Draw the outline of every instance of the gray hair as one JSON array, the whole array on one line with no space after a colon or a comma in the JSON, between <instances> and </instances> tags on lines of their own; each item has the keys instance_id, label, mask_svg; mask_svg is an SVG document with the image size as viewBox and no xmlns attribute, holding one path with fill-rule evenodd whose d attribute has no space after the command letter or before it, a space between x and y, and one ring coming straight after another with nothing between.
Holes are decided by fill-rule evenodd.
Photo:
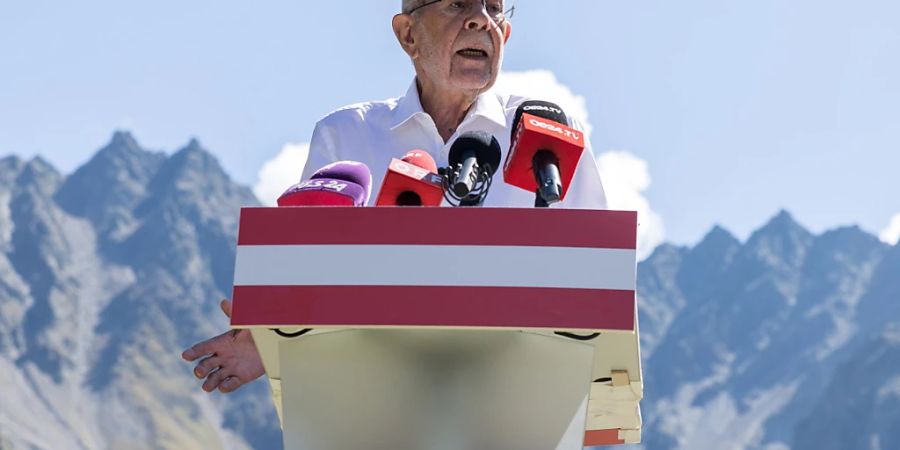
<instances>
[{"instance_id":1,"label":"gray hair","mask_svg":"<svg viewBox=\"0 0 900 450\"><path fill-rule=\"evenodd\" d=\"M405 14L410 13L414 9L422 4L426 3L426 0L402 0L401 12Z\"/></svg>"},{"instance_id":2,"label":"gray hair","mask_svg":"<svg viewBox=\"0 0 900 450\"><path fill-rule=\"evenodd\" d=\"M417 6L421 3L421 0L402 0L402 4L401 9L402 13L408 13Z\"/></svg>"}]
</instances>

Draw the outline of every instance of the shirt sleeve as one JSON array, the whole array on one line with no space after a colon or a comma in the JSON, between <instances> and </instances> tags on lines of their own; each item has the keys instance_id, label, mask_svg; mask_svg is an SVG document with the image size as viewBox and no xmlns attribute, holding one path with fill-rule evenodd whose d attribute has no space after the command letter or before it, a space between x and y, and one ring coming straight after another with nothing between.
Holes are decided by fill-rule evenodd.
<instances>
[{"instance_id":1,"label":"shirt sleeve","mask_svg":"<svg viewBox=\"0 0 900 450\"><path fill-rule=\"evenodd\" d=\"M593 153L589 137L585 133L585 150L582 155L568 191L565 200L553 206L564 208L579 209L608 209L607 199L596 160ZM579 120L573 118L571 127L584 133L585 128Z\"/></svg>"},{"instance_id":2,"label":"shirt sleeve","mask_svg":"<svg viewBox=\"0 0 900 450\"><path fill-rule=\"evenodd\" d=\"M305 165L302 171L301 180L308 180L314 172L329 164L339 161L336 144L334 130L322 121L319 121L315 126L310 143L308 155Z\"/></svg>"}]
</instances>

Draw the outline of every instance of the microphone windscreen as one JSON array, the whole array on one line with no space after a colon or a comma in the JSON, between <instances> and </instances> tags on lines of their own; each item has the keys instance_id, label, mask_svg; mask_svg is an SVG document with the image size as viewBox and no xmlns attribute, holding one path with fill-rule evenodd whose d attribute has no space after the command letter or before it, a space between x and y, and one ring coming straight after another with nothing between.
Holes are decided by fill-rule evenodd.
<instances>
[{"instance_id":1,"label":"microphone windscreen","mask_svg":"<svg viewBox=\"0 0 900 450\"><path fill-rule=\"evenodd\" d=\"M524 102L517 108L511 128L511 139L514 137L517 130L523 114L526 113L562 124L567 126L568 122L567 117L563 110L556 104L551 102L536 100L530 100Z\"/></svg>"},{"instance_id":2,"label":"microphone windscreen","mask_svg":"<svg viewBox=\"0 0 900 450\"><path fill-rule=\"evenodd\" d=\"M504 166L504 182L531 192L536 192L538 188L538 175L535 169L542 170L548 166L535 161L538 154L547 156L548 151L556 161L556 168L559 172L561 184L560 200L565 198L586 145L584 133L567 126L567 117L560 107L554 103L543 101L525 101L518 107L514 117L510 147Z\"/></svg>"},{"instance_id":3,"label":"microphone windscreen","mask_svg":"<svg viewBox=\"0 0 900 450\"><path fill-rule=\"evenodd\" d=\"M440 206L443 199L443 179L438 175L435 161L428 153L420 150L412 150L401 159L392 159L385 174L376 202L376 206Z\"/></svg>"},{"instance_id":4,"label":"microphone windscreen","mask_svg":"<svg viewBox=\"0 0 900 450\"><path fill-rule=\"evenodd\" d=\"M453 144L449 152L448 159L451 166L455 166L462 163L467 152L474 152L480 166L490 165L491 170L490 174L493 175L499 167L502 155L500 144L494 136L484 131L469 131L460 135Z\"/></svg>"},{"instance_id":5,"label":"microphone windscreen","mask_svg":"<svg viewBox=\"0 0 900 450\"><path fill-rule=\"evenodd\" d=\"M368 167L363 163L352 161L340 161L327 165L316 171L311 177L311 179L328 178L347 181L361 186L366 190L365 199L367 203L371 193L372 176Z\"/></svg>"},{"instance_id":6,"label":"microphone windscreen","mask_svg":"<svg viewBox=\"0 0 900 450\"><path fill-rule=\"evenodd\" d=\"M361 163L348 161L340 161L321 168L312 175L310 180L304 181L288 189L278 200L278 206L365 206L369 199L371 187L371 174L367 166Z\"/></svg>"},{"instance_id":7,"label":"microphone windscreen","mask_svg":"<svg viewBox=\"0 0 900 450\"><path fill-rule=\"evenodd\" d=\"M426 170L431 173L437 173L438 171L436 163L432 156L428 153L420 150L412 150L405 155L401 160L407 163Z\"/></svg>"}]
</instances>

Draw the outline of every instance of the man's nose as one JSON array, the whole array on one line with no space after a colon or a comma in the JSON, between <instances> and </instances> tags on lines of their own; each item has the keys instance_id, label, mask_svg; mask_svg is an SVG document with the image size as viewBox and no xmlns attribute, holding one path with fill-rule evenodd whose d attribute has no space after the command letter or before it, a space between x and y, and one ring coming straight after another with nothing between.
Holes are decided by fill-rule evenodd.
<instances>
[{"instance_id":1,"label":"man's nose","mask_svg":"<svg viewBox=\"0 0 900 450\"><path fill-rule=\"evenodd\" d=\"M486 3L485 1L476 1L472 3L466 23L466 28L470 30L487 29L491 26L493 22L492 18L488 15Z\"/></svg>"}]
</instances>

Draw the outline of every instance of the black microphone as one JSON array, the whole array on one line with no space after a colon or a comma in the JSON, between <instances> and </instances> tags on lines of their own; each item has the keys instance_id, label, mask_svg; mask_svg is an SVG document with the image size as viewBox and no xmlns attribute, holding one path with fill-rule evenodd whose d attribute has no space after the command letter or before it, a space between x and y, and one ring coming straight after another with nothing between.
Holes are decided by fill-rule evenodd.
<instances>
[{"instance_id":1,"label":"black microphone","mask_svg":"<svg viewBox=\"0 0 900 450\"><path fill-rule=\"evenodd\" d=\"M536 193L535 206L545 207L563 200L585 146L583 134L567 126L567 117L561 108L554 103L543 101L526 101L517 109L512 126L511 145L504 170L504 178L508 183Z\"/></svg>"},{"instance_id":2,"label":"black microphone","mask_svg":"<svg viewBox=\"0 0 900 450\"><path fill-rule=\"evenodd\" d=\"M501 149L499 143L495 137L485 131L471 131L461 134L451 147L448 157L449 167L441 169L441 173L444 177L445 187L445 194L449 203L456 206L476 206L483 203L489 191L493 176L499 167L501 159Z\"/></svg>"}]
</instances>

